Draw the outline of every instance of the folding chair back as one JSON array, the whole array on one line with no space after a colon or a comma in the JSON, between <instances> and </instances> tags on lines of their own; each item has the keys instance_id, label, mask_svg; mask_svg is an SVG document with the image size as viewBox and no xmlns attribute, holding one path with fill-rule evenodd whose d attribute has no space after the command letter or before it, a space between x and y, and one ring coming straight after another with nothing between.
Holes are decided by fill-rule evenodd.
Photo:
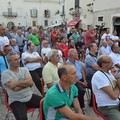
<instances>
[{"instance_id":1,"label":"folding chair back","mask_svg":"<svg viewBox=\"0 0 120 120\"><path fill-rule=\"evenodd\" d=\"M41 81L42 87L42 96L44 97L45 96L44 87L44 81L43 76Z\"/></svg>"},{"instance_id":2,"label":"folding chair back","mask_svg":"<svg viewBox=\"0 0 120 120\"><path fill-rule=\"evenodd\" d=\"M40 120L45 120L44 117L43 107L44 97L40 102Z\"/></svg>"},{"instance_id":3,"label":"folding chair back","mask_svg":"<svg viewBox=\"0 0 120 120\"><path fill-rule=\"evenodd\" d=\"M96 99L94 93L92 93L93 97L93 108L95 113L99 116L105 120L109 120L107 118L98 111L97 106Z\"/></svg>"},{"instance_id":4,"label":"folding chair back","mask_svg":"<svg viewBox=\"0 0 120 120\"><path fill-rule=\"evenodd\" d=\"M8 103L8 96L7 91L4 90L5 103L5 105L8 110L8 111L5 117L5 120L8 119L9 119L9 113L12 113L12 109L10 107ZM27 107L27 113L32 112L34 112L35 109L38 109L36 108L29 107L28 109ZM33 115L33 114L32 113L32 115Z\"/></svg>"}]
</instances>

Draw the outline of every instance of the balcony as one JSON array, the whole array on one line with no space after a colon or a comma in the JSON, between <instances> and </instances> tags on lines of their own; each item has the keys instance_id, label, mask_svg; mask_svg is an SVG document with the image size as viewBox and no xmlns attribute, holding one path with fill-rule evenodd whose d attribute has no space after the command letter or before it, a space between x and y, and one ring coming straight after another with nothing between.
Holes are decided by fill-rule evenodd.
<instances>
[{"instance_id":1,"label":"balcony","mask_svg":"<svg viewBox=\"0 0 120 120\"><path fill-rule=\"evenodd\" d=\"M19 15L15 12L3 12L3 16L6 17L17 17Z\"/></svg>"}]
</instances>

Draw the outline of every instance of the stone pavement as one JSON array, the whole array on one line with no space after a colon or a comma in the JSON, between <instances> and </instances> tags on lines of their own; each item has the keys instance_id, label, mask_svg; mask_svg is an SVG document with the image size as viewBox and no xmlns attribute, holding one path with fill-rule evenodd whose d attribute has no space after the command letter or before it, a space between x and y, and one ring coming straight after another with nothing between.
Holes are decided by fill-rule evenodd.
<instances>
[{"instance_id":1,"label":"stone pavement","mask_svg":"<svg viewBox=\"0 0 120 120\"><path fill-rule=\"evenodd\" d=\"M1 95L1 88L0 91L0 120L5 120L5 116L7 112L7 110L4 103L4 97L3 92ZM84 110L86 115L90 116L94 116L92 115L96 116L96 115L93 110L93 108L88 106L88 101L86 95L85 96L85 109ZM28 116L29 120L39 120L39 111L37 108L34 112L32 117L31 118L32 113L28 113ZM15 119L12 113L10 113L9 116L9 120L15 120ZM35 89L34 88L34 92L38 94L39 92Z\"/></svg>"}]
</instances>

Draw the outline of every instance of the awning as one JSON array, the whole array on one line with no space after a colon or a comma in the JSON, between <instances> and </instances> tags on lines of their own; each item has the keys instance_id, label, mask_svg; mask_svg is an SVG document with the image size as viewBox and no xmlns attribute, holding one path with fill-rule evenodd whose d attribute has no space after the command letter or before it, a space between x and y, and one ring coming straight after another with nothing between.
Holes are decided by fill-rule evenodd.
<instances>
[{"instance_id":1,"label":"awning","mask_svg":"<svg viewBox=\"0 0 120 120\"><path fill-rule=\"evenodd\" d=\"M58 23L51 25L46 28L51 28L56 26L60 26L61 24L62 23Z\"/></svg>"},{"instance_id":2,"label":"awning","mask_svg":"<svg viewBox=\"0 0 120 120\"><path fill-rule=\"evenodd\" d=\"M78 24L81 20L71 20L70 22L66 24L67 27L74 26Z\"/></svg>"}]
</instances>

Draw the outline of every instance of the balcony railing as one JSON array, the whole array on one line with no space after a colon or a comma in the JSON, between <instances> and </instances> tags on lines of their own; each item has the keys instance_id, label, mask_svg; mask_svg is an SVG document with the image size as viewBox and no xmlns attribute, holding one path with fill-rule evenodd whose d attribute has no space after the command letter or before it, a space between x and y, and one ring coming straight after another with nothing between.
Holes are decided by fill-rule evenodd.
<instances>
[{"instance_id":1,"label":"balcony railing","mask_svg":"<svg viewBox=\"0 0 120 120\"><path fill-rule=\"evenodd\" d=\"M3 12L3 16L8 17L17 17L19 15L15 12L10 12L12 13L7 12Z\"/></svg>"}]
</instances>

